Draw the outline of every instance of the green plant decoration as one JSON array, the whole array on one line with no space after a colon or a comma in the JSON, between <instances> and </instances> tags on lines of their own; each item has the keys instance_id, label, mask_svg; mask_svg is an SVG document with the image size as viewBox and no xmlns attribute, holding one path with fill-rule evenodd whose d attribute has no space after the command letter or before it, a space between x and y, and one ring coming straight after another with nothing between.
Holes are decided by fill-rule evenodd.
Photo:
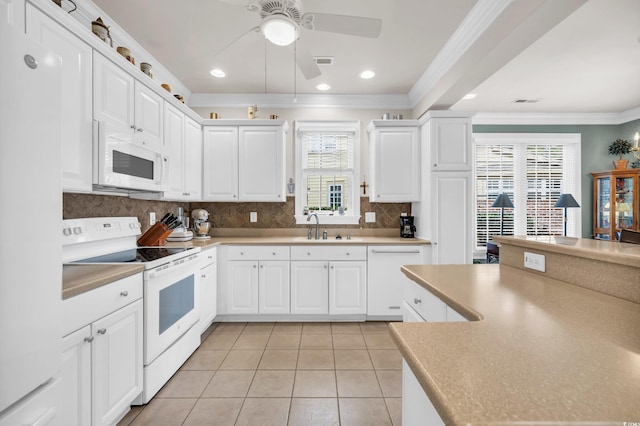
<instances>
[{"instance_id":1,"label":"green plant decoration","mask_svg":"<svg viewBox=\"0 0 640 426\"><path fill-rule=\"evenodd\" d=\"M618 138L608 146L608 153L611 155L615 155L619 156L619 159L622 160L622 156L631 152L632 145L630 141L621 139Z\"/></svg>"}]
</instances>

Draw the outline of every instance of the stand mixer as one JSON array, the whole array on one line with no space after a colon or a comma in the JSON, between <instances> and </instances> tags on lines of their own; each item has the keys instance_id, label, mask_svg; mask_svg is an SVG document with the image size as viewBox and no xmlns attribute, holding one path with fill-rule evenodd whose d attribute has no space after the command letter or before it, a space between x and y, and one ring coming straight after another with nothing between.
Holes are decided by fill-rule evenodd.
<instances>
[{"instance_id":1,"label":"stand mixer","mask_svg":"<svg viewBox=\"0 0 640 426\"><path fill-rule=\"evenodd\" d=\"M212 238L207 234L211 228L211 224L208 220L209 216L209 212L203 209L196 209L191 212L191 216L193 219L193 230L196 234L195 239L208 239Z\"/></svg>"}]
</instances>

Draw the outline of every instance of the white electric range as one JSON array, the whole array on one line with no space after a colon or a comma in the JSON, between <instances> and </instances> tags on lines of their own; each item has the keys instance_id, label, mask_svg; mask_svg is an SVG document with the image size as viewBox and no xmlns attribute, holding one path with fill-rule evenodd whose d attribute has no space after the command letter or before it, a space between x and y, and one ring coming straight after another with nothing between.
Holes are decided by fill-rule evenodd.
<instances>
[{"instance_id":1,"label":"white electric range","mask_svg":"<svg viewBox=\"0 0 640 426\"><path fill-rule=\"evenodd\" d=\"M111 264L142 263L145 269L143 273L144 291L143 295L144 315L144 390L137 403L146 404L200 345L200 335L193 325L199 320L199 292L200 280L198 255L201 248L137 247L136 241L141 232L137 217L103 217L63 220L63 262L74 264Z\"/></svg>"}]
</instances>

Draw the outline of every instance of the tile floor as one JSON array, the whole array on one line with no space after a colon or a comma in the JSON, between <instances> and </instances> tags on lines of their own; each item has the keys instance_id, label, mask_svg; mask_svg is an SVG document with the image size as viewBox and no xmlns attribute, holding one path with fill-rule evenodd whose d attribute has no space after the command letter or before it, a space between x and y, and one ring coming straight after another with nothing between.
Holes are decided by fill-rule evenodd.
<instances>
[{"instance_id":1,"label":"tile floor","mask_svg":"<svg viewBox=\"0 0 640 426\"><path fill-rule=\"evenodd\" d=\"M387 322L366 322L362 323L220 323L212 325L203 335L200 347L147 406L135 407L117 426L152 426L249 425L307 426L326 425L401 425L401 356L390 337Z\"/></svg>"}]
</instances>

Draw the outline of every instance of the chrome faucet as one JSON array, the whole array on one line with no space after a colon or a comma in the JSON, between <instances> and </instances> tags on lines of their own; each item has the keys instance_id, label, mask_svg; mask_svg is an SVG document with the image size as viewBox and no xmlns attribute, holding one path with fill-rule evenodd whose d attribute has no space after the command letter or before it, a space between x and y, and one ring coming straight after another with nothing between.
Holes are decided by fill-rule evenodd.
<instances>
[{"instance_id":1,"label":"chrome faucet","mask_svg":"<svg viewBox=\"0 0 640 426\"><path fill-rule=\"evenodd\" d=\"M315 217L316 221L315 232L315 239L318 240L319 238L319 227L318 229L319 223L319 219L317 214L315 213L308 215L307 221L311 221L311 217Z\"/></svg>"}]
</instances>

